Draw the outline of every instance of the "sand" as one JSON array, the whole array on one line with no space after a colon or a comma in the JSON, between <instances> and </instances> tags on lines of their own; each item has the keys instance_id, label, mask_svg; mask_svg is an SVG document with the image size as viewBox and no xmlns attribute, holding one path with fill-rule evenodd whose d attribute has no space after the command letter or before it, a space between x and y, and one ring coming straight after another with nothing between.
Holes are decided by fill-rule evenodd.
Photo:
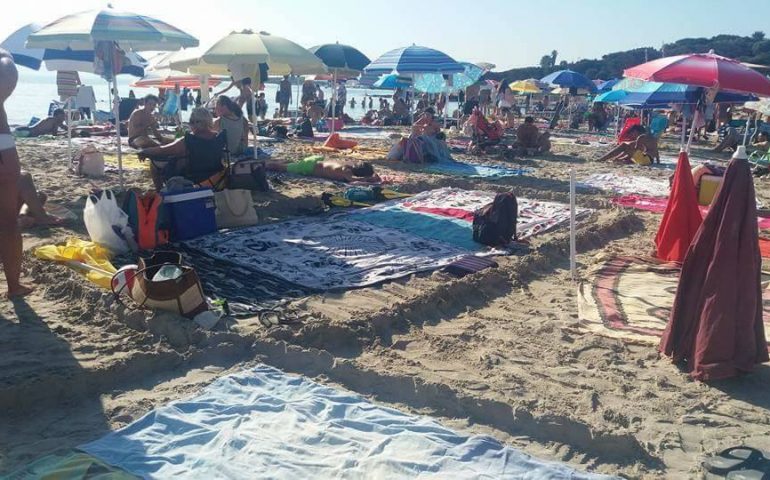
<instances>
[{"instance_id":1,"label":"sand","mask_svg":"<svg viewBox=\"0 0 770 480\"><path fill-rule=\"evenodd\" d=\"M533 238L531 254L499 258L500 267L459 279L440 272L415 275L370 288L311 296L290 302L285 308L301 313L298 325L265 328L255 319L238 320L206 333L184 319L166 313L129 310L67 268L33 259L29 249L73 237L88 238L81 220L64 226L25 232L25 275L38 289L23 301L0 303L0 475L58 449L71 448L127 424L157 406L187 396L220 375L260 362L365 394L377 402L436 417L448 425L466 432L486 433L534 455L588 470L637 478L702 478L700 460L715 450L742 443L770 450L769 367L763 366L750 375L710 385L692 381L652 348L586 333L578 328L575 286L568 273L569 236L564 228ZM512 188L519 197L568 202L568 169L580 179L592 173L608 171L666 179L672 170L603 165L593 161L607 146L574 144L578 135L567 132L555 142L553 155L506 160L492 155L484 161L533 167L531 175L491 181L418 173L412 168L376 159L378 171L404 179L398 189L409 193L446 186L500 191ZM605 193L581 190L577 204L597 210L578 227L578 268L582 277L602 254L649 254L660 215L614 208ZM85 180L67 172L66 140L20 140L19 150L23 165L52 200L80 214L90 188L117 186L115 172L100 180ZM254 196L262 223L319 211L321 192L342 190L337 183L284 176L272 179L277 191ZM274 157L288 160L305 154L310 144L290 142L280 145ZM148 173L133 171L126 173L127 185L149 188ZM770 204L766 178L755 180L760 202ZM368 147L387 149L389 140L364 141ZM694 147L693 157L710 157L705 145ZM673 138L664 144L665 155L676 155Z\"/></svg>"}]
</instances>

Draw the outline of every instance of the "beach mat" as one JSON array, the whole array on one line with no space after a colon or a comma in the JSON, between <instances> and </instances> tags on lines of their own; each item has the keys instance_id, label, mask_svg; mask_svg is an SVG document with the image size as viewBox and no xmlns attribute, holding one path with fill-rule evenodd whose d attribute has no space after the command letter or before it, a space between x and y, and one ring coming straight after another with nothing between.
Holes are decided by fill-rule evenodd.
<instances>
[{"instance_id":1,"label":"beach mat","mask_svg":"<svg viewBox=\"0 0 770 480\"><path fill-rule=\"evenodd\" d=\"M110 466L98 459L85 453L74 451L69 451L48 455L4 477L5 480L27 480L31 479L46 480L137 480L141 478L123 471L118 468Z\"/></svg>"},{"instance_id":2,"label":"beach mat","mask_svg":"<svg viewBox=\"0 0 770 480\"><path fill-rule=\"evenodd\" d=\"M533 169L525 168L513 168L497 165L475 164L456 161L445 161L426 165L423 170L426 172L465 177L470 178L504 178L524 175L531 172Z\"/></svg>"},{"instance_id":3,"label":"beach mat","mask_svg":"<svg viewBox=\"0 0 770 480\"><path fill-rule=\"evenodd\" d=\"M148 160L143 162L139 160L138 155L131 153L131 154L122 154L122 165L124 170L150 170L150 161ZM105 166L110 167L118 168L118 161L117 154L107 153L103 154Z\"/></svg>"},{"instance_id":4,"label":"beach mat","mask_svg":"<svg viewBox=\"0 0 770 480\"><path fill-rule=\"evenodd\" d=\"M406 414L398 410L377 405L355 393L322 385L301 377L289 375L273 367L259 365L251 369L219 378L192 398L177 401L156 409L129 425L80 448L105 462L147 479L191 478L196 479L325 479L329 478L382 479L432 478L439 479L487 479L522 478L583 480L608 477L578 472L563 464L542 461L503 444L489 436L460 434L429 418Z\"/></svg>"},{"instance_id":5,"label":"beach mat","mask_svg":"<svg viewBox=\"0 0 770 480\"><path fill-rule=\"evenodd\" d=\"M668 321L679 279L680 268L677 264L660 262L656 260L638 257L614 257L593 268L586 277L592 280L583 282L578 286L578 311L581 328L589 332L634 343L651 344L657 345ZM770 335L770 290L763 290L764 303L764 319L766 335Z\"/></svg>"},{"instance_id":6,"label":"beach mat","mask_svg":"<svg viewBox=\"0 0 770 480\"><path fill-rule=\"evenodd\" d=\"M309 295L313 291L265 272L256 273L251 270L229 262L224 262L195 250L187 248L184 244L174 244L173 249L182 254L185 264L194 267L202 283L204 294L211 300L226 300L229 308L230 315L237 318L255 316L264 311L278 308L292 299Z\"/></svg>"},{"instance_id":7,"label":"beach mat","mask_svg":"<svg viewBox=\"0 0 770 480\"><path fill-rule=\"evenodd\" d=\"M650 197L642 195L625 195L611 199L612 203L622 207L635 209L657 213L663 213L668 203L668 198L664 197ZM770 218L757 216L758 229L770 229ZM710 206L698 205L703 217L707 214Z\"/></svg>"},{"instance_id":8,"label":"beach mat","mask_svg":"<svg viewBox=\"0 0 770 480\"><path fill-rule=\"evenodd\" d=\"M487 247L472 241L472 229L473 213L478 209L492 202L495 196L494 192L460 189L448 187L423 192L408 198L385 202L371 207L350 212L351 218L382 226L404 230L424 238L435 239L475 251L483 250ZM518 208L517 231L519 239L526 239L562 226L569 222L569 206L565 204L537 201L524 198L517 198ZM576 208L577 218L582 218L590 213L590 209Z\"/></svg>"},{"instance_id":9,"label":"beach mat","mask_svg":"<svg viewBox=\"0 0 770 480\"><path fill-rule=\"evenodd\" d=\"M332 216L303 217L270 224L216 233L185 242L186 247L214 258L254 272L264 272L305 288L321 290L346 289L372 285L422 271L437 269L470 252L451 245L424 239L402 231L353 220L344 213Z\"/></svg>"},{"instance_id":10,"label":"beach mat","mask_svg":"<svg viewBox=\"0 0 770 480\"><path fill-rule=\"evenodd\" d=\"M614 173L594 173L575 183L577 187L587 189L597 189L605 192L614 193L621 195L634 194L656 197L668 197L670 189L668 181L664 180L658 180L640 176L622 175Z\"/></svg>"}]
</instances>

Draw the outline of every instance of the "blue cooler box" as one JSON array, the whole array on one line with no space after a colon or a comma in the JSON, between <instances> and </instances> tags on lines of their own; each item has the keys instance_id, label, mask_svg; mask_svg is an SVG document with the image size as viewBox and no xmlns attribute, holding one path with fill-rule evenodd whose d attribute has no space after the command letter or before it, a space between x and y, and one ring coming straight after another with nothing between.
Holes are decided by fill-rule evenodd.
<instances>
[{"instance_id":1,"label":"blue cooler box","mask_svg":"<svg viewBox=\"0 0 770 480\"><path fill-rule=\"evenodd\" d=\"M212 189L193 189L164 194L163 197L170 224L170 236L172 241L179 241L191 239L217 231L215 212L214 194Z\"/></svg>"}]
</instances>

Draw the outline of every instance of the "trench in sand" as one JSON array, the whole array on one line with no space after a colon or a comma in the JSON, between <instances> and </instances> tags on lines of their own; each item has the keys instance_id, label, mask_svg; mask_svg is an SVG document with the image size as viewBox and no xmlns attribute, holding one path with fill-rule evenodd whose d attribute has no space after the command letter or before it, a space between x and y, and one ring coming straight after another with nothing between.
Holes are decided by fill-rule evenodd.
<instances>
[{"instance_id":1,"label":"trench in sand","mask_svg":"<svg viewBox=\"0 0 770 480\"><path fill-rule=\"evenodd\" d=\"M419 275L377 287L347 292L335 307L333 298L317 296L296 301L311 314L300 328L291 329L283 327L266 332L256 323L245 322L234 332L204 333L171 316L126 310L103 294L83 285L79 278L57 266L35 263L31 273L39 283L49 285L42 295L55 307L46 316L57 336L102 337L104 331L110 332L109 347L83 346L72 355L78 362L62 362L23 380L8 377L0 389L0 404L7 419L4 438L19 419L45 415L46 410L71 411L90 417L104 416L96 430L105 431L137 417L121 414L125 406L119 403L116 411L101 411L88 405L103 405L130 392L152 391L194 372L216 369L237 369L256 359L293 373L323 378L387 403L394 403L445 418L466 418L471 424L480 425L539 445L566 444L583 465L588 458L604 463L622 463L624 457L638 457L642 450L633 437L593 431L591 426L563 415L540 414L504 399L496 399L472 389L454 387L421 378L419 374L385 373L367 360L379 350L398 348L393 339L408 329L450 320L464 311L482 309L487 303L508 295L534 277L564 266L552 263L569 249L564 231L541 243L531 255L502 258L501 267L457 280L436 282L428 275ZM596 248L612 238L641 228L635 216L617 212L605 216L600 228L589 227L580 230L579 248ZM2 470L9 469L25 458L26 445L3 442L8 456ZM78 436L69 435L50 445L73 447L94 435L93 428ZM70 318L77 313L78 325L56 324L55 318ZM146 410L157 404L157 399L146 404Z\"/></svg>"}]
</instances>

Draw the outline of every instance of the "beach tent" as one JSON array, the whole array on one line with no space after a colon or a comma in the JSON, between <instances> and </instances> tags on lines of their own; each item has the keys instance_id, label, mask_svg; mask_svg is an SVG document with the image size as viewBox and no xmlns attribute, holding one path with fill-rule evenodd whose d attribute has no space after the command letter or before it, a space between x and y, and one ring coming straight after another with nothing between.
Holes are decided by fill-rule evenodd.
<instances>
[{"instance_id":1,"label":"beach tent","mask_svg":"<svg viewBox=\"0 0 770 480\"><path fill-rule=\"evenodd\" d=\"M45 26L28 36L26 47L34 49L79 50L93 50L95 59L95 72L111 83L114 92L113 109L116 122L116 139L120 180L121 188L123 185L122 150L120 139L118 87L114 76L120 72L120 66L115 61L116 54L123 51L165 51L197 46L198 40L173 26L152 17L119 11L109 7L102 10L92 10L65 16Z\"/></svg>"},{"instance_id":2,"label":"beach tent","mask_svg":"<svg viewBox=\"0 0 770 480\"><path fill-rule=\"evenodd\" d=\"M364 54L353 47L338 43L328 44L313 47L309 50L316 55L332 73L332 87L331 106L332 118L336 118L337 80L339 75L348 76L357 76L370 63L370 59ZM331 121L331 133L334 133L335 123L337 122Z\"/></svg>"}]
</instances>

